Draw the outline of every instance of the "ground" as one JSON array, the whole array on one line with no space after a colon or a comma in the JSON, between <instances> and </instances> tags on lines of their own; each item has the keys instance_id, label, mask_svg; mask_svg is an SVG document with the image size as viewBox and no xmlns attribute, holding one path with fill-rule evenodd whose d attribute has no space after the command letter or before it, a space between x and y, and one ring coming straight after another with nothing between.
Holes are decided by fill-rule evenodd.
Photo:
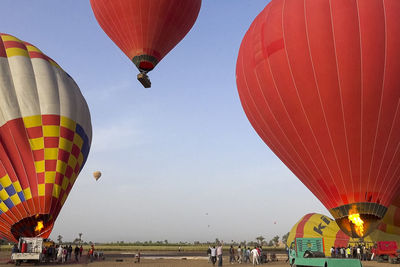
<instances>
[{"instance_id":1,"label":"ground","mask_svg":"<svg viewBox=\"0 0 400 267\"><path fill-rule=\"evenodd\" d=\"M140 263L134 263L135 259L131 256L129 256L120 252L107 252L105 261L95 261L91 263L83 263L84 257L81 259L82 263L77 263L73 262L66 264L46 264L42 266L52 267L55 266L59 267L63 265L77 267L81 266L90 267L114 267L137 266L142 265L148 267L192 267L210 267L213 265L207 261L207 257L196 257L182 256L163 258L158 257L146 258L147 257L142 258ZM363 262L363 267L391 267L400 266L400 264L378 263L374 261L372 262ZM0 266L15 266L9 262L9 252L0 252ZM260 265L262 266L289 267L289 264L281 261ZM224 257L224 266L230 266L228 257ZM252 264L241 264L235 263L236 266L252 266ZM33 264L23 264L20 266L33 266ZM166 255L165 251L164 253L159 253Z\"/></svg>"}]
</instances>

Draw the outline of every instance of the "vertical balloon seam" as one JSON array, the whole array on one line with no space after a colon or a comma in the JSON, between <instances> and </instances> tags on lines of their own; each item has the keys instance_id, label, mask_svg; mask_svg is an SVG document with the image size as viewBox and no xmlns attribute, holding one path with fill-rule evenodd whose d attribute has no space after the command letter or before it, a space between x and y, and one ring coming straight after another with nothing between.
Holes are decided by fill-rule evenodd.
<instances>
[{"instance_id":1,"label":"vertical balloon seam","mask_svg":"<svg viewBox=\"0 0 400 267\"><path fill-rule=\"evenodd\" d=\"M389 23L386 4L384 2L383 7L383 12L385 19L385 58L384 71L384 75L383 82L381 99L379 113L379 118L378 116L379 120L382 114L382 104L384 96L384 90L386 87L386 83L385 85L386 80L386 76L387 72L386 73L388 61L387 59L389 42L388 37L388 25ZM394 153L393 158L390 165L391 165L393 160L399 149L400 143L398 143L397 147ZM398 170L399 166L398 166L393 173L392 177L391 177L390 181L392 181L395 175ZM377 131L380 124L380 122L378 119ZM388 188L390 183L388 183L386 188L385 191L386 192ZM385 177L387 176L389 169L388 167ZM399 107L399 103L398 102L396 113ZM393 191L394 189L395 188L391 188L389 192Z\"/></svg>"},{"instance_id":2,"label":"vertical balloon seam","mask_svg":"<svg viewBox=\"0 0 400 267\"><path fill-rule=\"evenodd\" d=\"M254 99L251 95L249 90L249 86L250 85L246 84L246 87L249 94L250 98L253 103L255 109L258 110L258 109L254 103ZM273 117L275 122L278 126L280 129L279 123L275 116L270 109L268 103L266 102L268 109L269 107L270 112ZM290 140L288 138L285 134L283 130L281 129L282 134L285 136L287 141L291 144ZM293 146L294 145L290 145L291 147L295 152L298 156L301 162L302 160L300 156L299 156ZM315 186L313 184L309 184L311 188L314 188L313 190L317 192L319 192L319 190L313 187ZM265 125L267 125L269 124L265 122L262 116L261 115L261 120L264 121ZM242 63L242 70L244 73L244 66ZM253 33L250 31L248 31L248 34L250 35ZM288 167L289 167L288 162L285 162ZM247 79L245 75L244 77L245 81ZM260 91L262 92L262 91L259 84ZM265 97L264 96L264 101L266 101ZM245 102L246 101L242 102L245 103ZM257 111L258 113L260 112L258 111ZM279 140L278 143L280 143ZM306 169L308 169L307 166ZM308 171L310 172L309 169ZM248 110L247 112L249 112ZM291 168L293 168L292 166Z\"/></svg>"},{"instance_id":3,"label":"vertical balloon seam","mask_svg":"<svg viewBox=\"0 0 400 267\"><path fill-rule=\"evenodd\" d=\"M329 0L329 8L330 12L329 17L331 22L332 32L332 38L333 42L335 59L336 69L336 75L338 83L338 90L340 97L340 101L342 120L344 132L344 137L346 145L347 165L348 163L350 173L349 174L350 177L352 177L352 169L349 151L348 137L347 133L346 120L343 103L343 98L341 84L340 73L338 63L338 57L336 49L335 28L333 22L332 13L332 9L331 0ZM354 180L350 179L352 191L354 192L354 186L353 181ZM353 193L353 197L354 199L354 195Z\"/></svg>"},{"instance_id":4,"label":"vertical balloon seam","mask_svg":"<svg viewBox=\"0 0 400 267\"><path fill-rule=\"evenodd\" d=\"M306 147L301 137L292 120L289 115L287 108L283 99L277 88L276 79L272 69L269 57L268 56L265 60L268 66L269 71L273 82L275 91L279 97L280 103L285 113L286 117L286 119L290 122L291 128L295 132L297 137L301 143L304 150L308 156L309 160L311 160L313 167L314 165L314 170L317 171L318 175L322 178L322 174L321 174L312 157L309 150ZM320 188L317 190L320 192L324 192L324 191L321 187L317 181L317 179L313 173L313 171L309 170L311 175L310 178L312 178L315 182L316 188ZM297 153L301 159L302 163L303 161L303 166L307 168L305 163L304 163L302 158L301 158L299 153L297 150ZM280 125L279 120L275 119L278 125ZM267 103L265 96L264 97L264 102ZM292 143L292 146L294 150L296 150ZM265 19L268 20L268 18ZM291 144L290 140L289 141Z\"/></svg>"},{"instance_id":5,"label":"vertical balloon seam","mask_svg":"<svg viewBox=\"0 0 400 267\"><path fill-rule=\"evenodd\" d=\"M387 150L387 147L390 140L391 132L393 128L393 125L395 121L395 118L392 123L391 129L385 146L385 151L382 156L381 159L381 163L378 170L377 177L380 177L381 168L384 161ZM385 181L383 178L381 182L380 180L380 184L381 185L377 184L377 180L376 178L373 188L375 188L380 187L378 188L380 189L376 190L377 194L382 196L382 187ZM359 16L360 30L360 38L362 38L361 27L361 13L358 1L357 2L357 7ZM378 116L378 121L376 126L377 130L379 126L379 118ZM373 161L371 161L370 170L373 164ZM382 83L384 84L384 73L383 75L383 79ZM369 173L368 181L369 183L370 175L370 174ZM382 94L383 92L383 88L384 88L382 84ZM374 201L380 201L380 199L376 200ZM383 13L385 12L381 9ZM386 21L386 17L384 20ZM385 69L385 65L384 63L384 67ZM384 33L385 36L386 36L386 34ZM386 24L386 22L383 23ZM386 41L386 37L385 37L385 39Z\"/></svg>"},{"instance_id":6,"label":"vertical balloon seam","mask_svg":"<svg viewBox=\"0 0 400 267\"><path fill-rule=\"evenodd\" d=\"M303 104L293 72L289 54L289 51L285 48L287 47L286 43L285 30L285 4L283 4L282 9L282 33L284 45L283 44L283 49L285 52L286 58L288 65L288 67L292 82L295 89L300 106L306 120L307 124L308 127L311 132L314 142L317 145L320 155L324 162L324 164L330 175L331 180L336 187L336 184L333 179L332 174L332 173L322 152L320 144L318 142L315 134ZM321 171L319 171L321 175L322 180L321 178L322 183L324 183L326 188L330 188L329 187L326 181L328 177L326 177L322 175ZM334 196L330 190L328 190L331 194L334 200ZM316 169L319 169L317 165L316 164ZM304 15L305 13L305 7L304 9ZM310 156L311 158L311 153Z\"/></svg>"},{"instance_id":7,"label":"vertical balloon seam","mask_svg":"<svg viewBox=\"0 0 400 267\"><path fill-rule=\"evenodd\" d=\"M248 83L246 82L246 86L244 86L248 89L247 91L253 104L255 109L258 110L254 102L254 98L252 97L251 96ZM278 122L270 109L270 112L272 116L273 116L276 124L280 127ZM246 35L250 35L253 34L251 29L250 28ZM268 127L268 123L266 122L264 120L262 116L261 115L261 120L264 121L264 122L267 127ZM242 68L242 72L244 73L244 67L243 63L241 64ZM281 128L282 135L286 136L284 132ZM289 143L290 145L290 140L286 137L286 139ZM245 75L243 77L245 81L247 79ZM246 101L241 102L246 105ZM314 187L311 183L310 186L312 188ZM291 144L292 149L296 152L293 147ZM266 103L268 108L270 108L269 107L268 103ZM246 36L244 41L245 43L246 41ZM298 156L300 159L301 161L301 158L298 154ZM250 112L248 109L246 112ZM254 124L257 121L253 121ZM313 190L317 190L318 192L318 188ZM278 143L280 143L278 138ZM261 87L260 90L262 93ZM248 113L249 115L252 113ZM269 6L267 6L268 8L269 9ZM239 93L241 93L240 90ZM258 111L257 111L258 113L260 112ZM260 129L262 128L260 127L259 127ZM288 163L287 161L286 164ZM270 12L266 12L268 13ZM293 168L292 166L291 168ZM259 86L260 88L260 85Z\"/></svg>"},{"instance_id":8,"label":"vertical balloon seam","mask_svg":"<svg viewBox=\"0 0 400 267\"><path fill-rule=\"evenodd\" d=\"M400 8L400 7L396 1L385 1L384 9L385 21L385 52L385 79L386 81L387 70L386 66L390 66L389 65L387 58L388 53L389 49L389 45L392 44L390 47L394 48L395 46L397 49L396 43L400 42L399 41L398 35L391 35L392 42L391 40L389 43L388 34L388 29L390 23L392 28L398 24L392 23L391 22L392 20L387 19L390 18L390 14L394 15L394 14L398 15L397 14L394 10L395 10L395 8L386 7L390 3L395 3L399 6L397 6L397 12ZM392 178L393 179L396 174L398 170L399 166L398 166L393 173ZM399 143L395 152L394 156L397 154L400 143ZM396 69L396 64L395 66L391 65L391 68ZM397 68L399 69L399 64L396 60L397 64ZM397 110L399 107L399 101L397 104ZM397 37L397 41L392 39L395 39L396 36ZM397 25L397 30L399 30L400 29ZM394 191L393 187L390 191ZM399 55L398 51L396 55ZM397 188L398 192L399 188Z\"/></svg>"},{"instance_id":9,"label":"vertical balloon seam","mask_svg":"<svg viewBox=\"0 0 400 267\"><path fill-rule=\"evenodd\" d=\"M30 160L32 162L34 162L34 157L33 152L31 149L30 141L28 133L25 126L24 119L24 114L22 114L22 111L20 107L21 115L20 113L21 117L17 119L20 123L19 123L23 129L24 134L24 138L21 139L23 140L27 140L25 149L29 148ZM34 73L34 70L32 62L30 57L27 57L28 60L26 61L29 65L29 69L32 73L31 72L34 81L30 84L35 88L32 88L36 96L35 100L39 102L38 92L37 89L38 89ZM30 177L31 173L28 173L28 171L26 167L27 162L22 159L22 164L24 168L25 172L25 176L23 177L18 176L17 179L18 181L26 176L27 184L27 185L30 191L34 187ZM22 190L22 192L24 199L22 203L23 203L28 206L29 194L27 191ZM33 215L35 211L30 211L23 217L29 217ZM23 43L29 55L29 53L28 49L26 45L26 44L21 41L19 42ZM37 173L35 170L35 174L36 182L36 184L38 180L37 177ZM20 100L18 100L19 105L21 108ZM40 113L40 105L38 105L39 111ZM36 171L36 167L34 166L34 167Z\"/></svg>"},{"instance_id":10,"label":"vertical balloon seam","mask_svg":"<svg viewBox=\"0 0 400 267\"><path fill-rule=\"evenodd\" d=\"M28 50L24 43L21 42L23 41L18 40L19 43L23 44L23 45L25 49L27 59L25 63L28 63L29 65L29 70L33 72L32 73L34 72L33 67L31 60L31 59L29 56ZM21 121L23 125L23 114L21 113L22 109L21 108L20 100L16 95L16 98L19 108L21 118L13 121ZM21 154L19 154L21 159L22 167L24 168L26 177L27 177L29 183L28 183L30 187L29 188L33 188L33 186L31 187L31 185L30 180L27 173L26 172L25 165L21 156ZM31 75L33 78L34 76L35 83L33 84L32 82L32 86L35 86L36 90L35 90L37 97L38 95L37 92L37 84L35 79L35 75ZM29 214L29 213L24 216L21 217L21 220L25 218L29 218ZM29 138L29 137L27 134L25 126L24 128L26 137ZM18 177L17 179L22 179L22 177ZM14 144L17 146L17 150L18 148L17 143ZM39 107L39 112L40 110L40 105L38 105ZM36 100L39 100L38 96ZM15 64L19 64L21 63L17 63ZM31 219L28 219L28 220L29 221ZM29 148L31 148L30 145ZM15 90L17 89L16 87Z\"/></svg>"},{"instance_id":11,"label":"vertical balloon seam","mask_svg":"<svg viewBox=\"0 0 400 267\"><path fill-rule=\"evenodd\" d=\"M4 189L6 188L4 183L3 185L4 177L1 179L2 183L2 188L4 188L2 199L5 203L7 205L8 211L6 211L12 214L17 218L21 218L22 214L20 213L19 209L16 208L16 204L12 201L9 191L15 191L15 189L12 183L11 177L8 176L9 180L9 189L10 190L8 191ZM12 145L17 152L18 148L15 142L13 134L11 130L8 121L3 127L5 126L9 135L12 139L13 143L12 141L11 147ZM16 166L15 164L21 163L22 167L24 165L23 164L20 153L18 151L18 156L19 162L14 162L10 161L11 165L11 166L16 174L17 174L16 170ZM9 74L11 74L12 70L10 65L9 58L7 52L7 48L5 47L7 56L6 65L7 65ZM10 84L12 84L12 85L15 91L15 82L12 77L9 77L12 75L8 76ZM16 94L14 96L16 103L19 106L18 98ZM18 110L19 115L21 115L20 111L20 107ZM4 40L2 34L2 40Z\"/></svg>"},{"instance_id":12,"label":"vertical balloon seam","mask_svg":"<svg viewBox=\"0 0 400 267\"><path fill-rule=\"evenodd\" d=\"M329 143L335 157L336 167L337 165L340 175L342 184L342 188L346 189L342 171L339 165L338 158L338 156L334 145L329 127L327 118L323 103L322 102L320 91L320 87L318 82L312 53L310 43L309 31L307 15L306 2L306 0L304 0L304 12L305 32L305 36L307 41L308 53L310 60L312 70L312 74L314 79L316 90L318 93L318 97L319 105L321 109L323 115L325 128L328 134L330 143ZM336 200L338 203L344 204L341 198ZM335 184L337 187L336 183Z\"/></svg>"}]
</instances>

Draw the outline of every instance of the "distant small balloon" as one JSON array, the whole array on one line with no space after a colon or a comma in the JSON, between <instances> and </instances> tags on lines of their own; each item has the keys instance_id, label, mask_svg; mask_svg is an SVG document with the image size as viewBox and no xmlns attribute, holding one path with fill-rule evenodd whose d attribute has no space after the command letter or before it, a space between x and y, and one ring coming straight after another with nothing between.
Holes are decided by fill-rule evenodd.
<instances>
[{"instance_id":1,"label":"distant small balloon","mask_svg":"<svg viewBox=\"0 0 400 267\"><path fill-rule=\"evenodd\" d=\"M96 181L101 177L102 173L100 171L96 171L93 173L93 177L97 180Z\"/></svg>"}]
</instances>

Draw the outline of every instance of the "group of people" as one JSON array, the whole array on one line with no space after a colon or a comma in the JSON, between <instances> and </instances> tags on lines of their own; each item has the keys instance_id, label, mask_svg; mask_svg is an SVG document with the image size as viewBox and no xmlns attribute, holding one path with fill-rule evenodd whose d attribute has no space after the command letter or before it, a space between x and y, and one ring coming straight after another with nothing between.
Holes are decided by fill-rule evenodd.
<instances>
[{"instance_id":1,"label":"group of people","mask_svg":"<svg viewBox=\"0 0 400 267\"><path fill-rule=\"evenodd\" d=\"M352 246L348 245L347 247L331 247L330 251L331 257L336 258L356 258L360 260L366 261L368 257L371 253L371 249L362 244Z\"/></svg>"},{"instance_id":2,"label":"group of people","mask_svg":"<svg viewBox=\"0 0 400 267\"><path fill-rule=\"evenodd\" d=\"M252 248L246 246L242 247L240 244L236 249L232 244L229 249L229 263L233 264L236 263L246 263L250 262L254 265L256 265L268 262L267 253L263 250L261 246L256 246ZM222 266L223 260L223 249L222 244L215 246L209 247L207 251L208 257L208 262L214 266L218 260L218 266ZM275 254L271 253L271 258L275 258Z\"/></svg>"},{"instance_id":3,"label":"group of people","mask_svg":"<svg viewBox=\"0 0 400 267\"><path fill-rule=\"evenodd\" d=\"M43 253L48 256L48 258L56 258L57 261L62 263L66 262L71 261L72 257L72 252L74 252L75 261L78 262L80 257L82 256L83 249L82 245L79 247L77 246L73 249L71 245L67 246L68 245L64 246L58 245L55 248L52 246L43 249Z\"/></svg>"}]
</instances>

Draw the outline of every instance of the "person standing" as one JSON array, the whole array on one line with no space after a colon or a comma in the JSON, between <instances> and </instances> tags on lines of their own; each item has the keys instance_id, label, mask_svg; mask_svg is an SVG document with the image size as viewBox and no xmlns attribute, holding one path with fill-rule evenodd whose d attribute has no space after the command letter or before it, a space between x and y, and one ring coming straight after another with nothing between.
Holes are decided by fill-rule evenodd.
<instances>
[{"instance_id":1,"label":"person standing","mask_svg":"<svg viewBox=\"0 0 400 267\"><path fill-rule=\"evenodd\" d=\"M211 249L211 253L210 251L211 257L211 261L213 265L214 267L217 260L217 258L216 249L214 245Z\"/></svg>"},{"instance_id":2,"label":"person standing","mask_svg":"<svg viewBox=\"0 0 400 267\"><path fill-rule=\"evenodd\" d=\"M81 258L82 256L83 250L83 246L81 245L79 249L79 254Z\"/></svg>"},{"instance_id":3,"label":"person standing","mask_svg":"<svg viewBox=\"0 0 400 267\"><path fill-rule=\"evenodd\" d=\"M138 252L135 257L136 257L135 263L140 263L141 253L139 249Z\"/></svg>"},{"instance_id":4,"label":"person standing","mask_svg":"<svg viewBox=\"0 0 400 267\"><path fill-rule=\"evenodd\" d=\"M207 250L208 262L209 264L211 261L211 246L209 246Z\"/></svg>"},{"instance_id":5,"label":"person standing","mask_svg":"<svg viewBox=\"0 0 400 267\"><path fill-rule=\"evenodd\" d=\"M223 244L221 242L218 246L216 251L218 260L218 266L223 266L223 246L222 248Z\"/></svg>"},{"instance_id":6,"label":"person standing","mask_svg":"<svg viewBox=\"0 0 400 267\"><path fill-rule=\"evenodd\" d=\"M359 245L357 248L357 260L358 258L361 262L361 249Z\"/></svg>"},{"instance_id":7,"label":"person standing","mask_svg":"<svg viewBox=\"0 0 400 267\"><path fill-rule=\"evenodd\" d=\"M256 247L254 247L254 248L251 252L252 256L252 260L253 266L257 264L258 265L259 263L259 259L258 261L259 255L259 253Z\"/></svg>"},{"instance_id":8,"label":"person standing","mask_svg":"<svg viewBox=\"0 0 400 267\"><path fill-rule=\"evenodd\" d=\"M78 262L79 261L78 258L79 252L79 248L76 244L76 246L74 250L75 261Z\"/></svg>"},{"instance_id":9,"label":"person standing","mask_svg":"<svg viewBox=\"0 0 400 267\"><path fill-rule=\"evenodd\" d=\"M235 252L233 246L234 245L231 245L229 250L230 256L230 257L229 261L232 265L235 260Z\"/></svg>"},{"instance_id":10,"label":"person standing","mask_svg":"<svg viewBox=\"0 0 400 267\"><path fill-rule=\"evenodd\" d=\"M72 258L72 252L73 248L72 250L72 245L69 245L67 248L68 259L71 260Z\"/></svg>"},{"instance_id":11,"label":"person standing","mask_svg":"<svg viewBox=\"0 0 400 267\"><path fill-rule=\"evenodd\" d=\"M242 252L241 245L239 245L237 250L238 256L238 260L237 258L238 263L240 263L241 264L243 260L242 256Z\"/></svg>"},{"instance_id":12,"label":"person standing","mask_svg":"<svg viewBox=\"0 0 400 267\"><path fill-rule=\"evenodd\" d=\"M62 262L63 254L63 249L61 245L59 245L57 251L57 258L58 262Z\"/></svg>"}]
</instances>

